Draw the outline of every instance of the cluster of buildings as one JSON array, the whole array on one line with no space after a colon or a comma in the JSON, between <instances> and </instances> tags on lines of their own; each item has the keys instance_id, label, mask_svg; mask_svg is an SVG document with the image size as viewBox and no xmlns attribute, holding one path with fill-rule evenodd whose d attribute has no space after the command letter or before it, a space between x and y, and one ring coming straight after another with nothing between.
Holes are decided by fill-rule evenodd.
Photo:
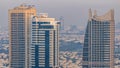
<instances>
[{"instance_id":1,"label":"cluster of buildings","mask_svg":"<svg viewBox=\"0 0 120 68\"><path fill-rule=\"evenodd\" d=\"M8 54L2 53L0 53L0 68L9 68L9 63L8 60L9 62L8 58Z\"/></svg>"},{"instance_id":2,"label":"cluster of buildings","mask_svg":"<svg viewBox=\"0 0 120 68\"><path fill-rule=\"evenodd\" d=\"M67 51L65 52L60 52L60 67L63 68L82 68L82 54L81 56L79 52L71 52Z\"/></svg>"},{"instance_id":3,"label":"cluster of buildings","mask_svg":"<svg viewBox=\"0 0 120 68\"><path fill-rule=\"evenodd\" d=\"M85 33L84 40L83 53L81 57L77 52L63 52L59 53L59 36L60 32L59 33L60 27L60 22L55 20L55 18L49 18L47 13L42 13L39 15L37 15L36 7L35 9L33 6L27 5L22 5L20 6L19 6L9 10L9 62L8 62L4 62L6 63L5 67L9 63L9 68L114 68L114 47L115 29L114 14L114 10L110 10L109 12L104 15L100 16L98 16L96 11L95 11L93 16L91 9L89 11L89 18ZM81 32L80 33L75 31L71 29L70 31L74 31L73 34L68 31L66 34L69 35L68 38L72 35L76 34L77 35L83 35ZM0 58L4 58L8 56L6 54L5 57L0 57ZM4 59L4 61L8 61L8 59ZM79 41L78 37L75 38ZM63 34L61 33L61 36L65 35ZM64 39L67 40L64 38L60 38L60 39ZM3 56L5 54L0 54L1 55ZM82 36L82 40L83 38L83 36Z\"/></svg>"},{"instance_id":4,"label":"cluster of buildings","mask_svg":"<svg viewBox=\"0 0 120 68\"><path fill-rule=\"evenodd\" d=\"M9 55L8 57L8 52L9 44L8 39L9 35L8 37L8 31L5 30L4 32L2 31L0 31L0 68L8 68L9 64L8 59Z\"/></svg>"},{"instance_id":5,"label":"cluster of buildings","mask_svg":"<svg viewBox=\"0 0 120 68\"><path fill-rule=\"evenodd\" d=\"M60 30L60 40L68 41L72 41L75 40L81 43L84 43L84 28L79 28L79 27L75 25L70 25L72 26L66 26L64 30Z\"/></svg>"},{"instance_id":6,"label":"cluster of buildings","mask_svg":"<svg viewBox=\"0 0 120 68\"><path fill-rule=\"evenodd\" d=\"M49 19L48 14L44 13L39 14L41 15L36 15L37 13L36 8L32 7L34 6L26 5L23 5L19 6L9 10L9 45L10 43L9 50L9 67L12 68L58 68L59 66L59 26L60 22L55 20L55 18L50 18Z\"/></svg>"}]
</instances>

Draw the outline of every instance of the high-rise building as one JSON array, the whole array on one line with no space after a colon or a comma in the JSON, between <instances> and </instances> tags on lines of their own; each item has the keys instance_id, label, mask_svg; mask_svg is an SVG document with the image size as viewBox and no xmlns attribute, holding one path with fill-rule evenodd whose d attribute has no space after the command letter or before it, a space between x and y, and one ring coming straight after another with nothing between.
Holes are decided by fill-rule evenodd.
<instances>
[{"instance_id":1,"label":"high-rise building","mask_svg":"<svg viewBox=\"0 0 120 68\"><path fill-rule=\"evenodd\" d=\"M83 57L82 62L83 60L82 67L83 68L114 68L114 34L115 30L114 15L114 10L110 10L109 12L104 15L100 16L97 15L96 11L95 11L93 16L92 17L92 12L90 8L89 13L89 18L85 34L84 42L83 53Z\"/></svg>"},{"instance_id":2,"label":"high-rise building","mask_svg":"<svg viewBox=\"0 0 120 68\"><path fill-rule=\"evenodd\" d=\"M30 53L30 61L29 65L30 64L29 68L58 68L59 66L59 23L61 22L56 21L55 18L49 18L48 15L49 14L43 13L41 14L39 15L41 16L33 16L31 28L31 38Z\"/></svg>"},{"instance_id":3,"label":"high-rise building","mask_svg":"<svg viewBox=\"0 0 120 68\"><path fill-rule=\"evenodd\" d=\"M29 50L28 52L29 48L28 49L29 45L29 41L30 43L29 36L29 28L31 17L31 15L36 15L36 9L32 6L28 5L30 6L26 5L23 5L19 6L9 10L9 40L10 38L9 45L10 43L9 52L10 68L28 68L29 63L28 65L29 60L28 62L29 58Z\"/></svg>"}]
</instances>

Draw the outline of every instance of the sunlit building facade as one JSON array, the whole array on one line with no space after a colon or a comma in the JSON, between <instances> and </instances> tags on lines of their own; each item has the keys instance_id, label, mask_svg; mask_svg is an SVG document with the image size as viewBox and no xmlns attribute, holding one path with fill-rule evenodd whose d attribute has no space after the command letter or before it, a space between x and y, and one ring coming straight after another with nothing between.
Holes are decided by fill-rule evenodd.
<instances>
[{"instance_id":1,"label":"sunlit building facade","mask_svg":"<svg viewBox=\"0 0 120 68\"><path fill-rule=\"evenodd\" d=\"M30 43L29 36L29 28L31 17L32 15L36 15L36 9L32 6L28 5L30 6L26 5L23 5L19 6L9 10L9 45L10 43L9 52L9 65L10 63L9 67L10 66L9 68L28 68L29 56L29 47L28 49L29 45L29 41Z\"/></svg>"},{"instance_id":2,"label":"sunlit building facade","mask_svg":"<svg viewBox=\"0 0 120 68\"><path fill-rule=\"evenodd\" d=\"M83 51L82 68L114 68L114 34L115 30L114 15L114 10L110 10L109 12L104 15L100 16L97 15L96 11L95 11L93 16L92 17L92 12L90 8L89 13L89 18L85 34L84 43Z\"/></svg>"},{"instance_id":3,"label":"sunlit building facade","mask_svg":"<svg viewBox=\"0 0 120 68\"><path fill-rule=\"evenodd\" d=\"M29 68L58 68L59 66L59 26L60 22L56 21L55 18L49 18L48 15L49 14L43 13L38 16L33 16L31 27L31 38L30 53L30 64Z\"/></svg>"}]
</instances>

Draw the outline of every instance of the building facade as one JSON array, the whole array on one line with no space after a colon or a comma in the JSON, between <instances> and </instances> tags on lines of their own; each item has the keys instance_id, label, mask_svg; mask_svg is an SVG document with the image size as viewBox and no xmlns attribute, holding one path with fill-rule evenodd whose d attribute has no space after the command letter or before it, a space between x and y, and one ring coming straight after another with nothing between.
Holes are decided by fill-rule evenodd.
<instances>
[{"instance_id":1,"label":"building facade","mask_svg":"<svg viewBox=\"0 0 120 68\"><path fill-rule=\"evenodd\" d=\"M95 11L93 16L92 17L92 12L90 8L89 13L89 18L85 34L84 43L83 51L82 68L114 68L114 36L115 30L114 15L114 10L110 10L109 12L104 15L100 16L97 15L96 11Z\"/></svg>"},{"instance_id":2,"label":"building facade","mask_svg":"<svg viewBox=\"0 0 120 68\"><path fill-rule=\"evenodd\" d=\"M59 66L59 22L54 19L56 18L49 18L47 14L43 13L44 14L40 14L40 16L33 16L31 28L31 38L30 53L30 61L29 65L30 64L29 68L58 68Z\"/></svg>"},{"instance_id":3,"label":"building facade","mask_svg":"<svg viewBox=\"0 0 120 68\"><path fill-rule=\"evenodd\" d=\"M36 9L32 6L23 5L19 6L9 10L9 41L10 39L9 44L10 44L9 51L9 58L10 68L28 68L29 56L29 50L28 52L29 48L28 49L29 45L29 41L30 43L29 36L29 26L31 18L31 15L36 15Z\"/></svg>"}]
</instances>

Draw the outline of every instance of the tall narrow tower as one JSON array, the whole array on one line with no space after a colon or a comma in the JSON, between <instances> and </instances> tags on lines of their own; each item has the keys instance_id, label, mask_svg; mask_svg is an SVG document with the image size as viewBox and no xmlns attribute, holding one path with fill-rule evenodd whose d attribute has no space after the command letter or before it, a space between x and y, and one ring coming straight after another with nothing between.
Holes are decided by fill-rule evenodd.
<instances>
[{"instance_id":1,"label":"tall narrow tower","mask_svg":"<svg viewBox=\"0 0 120 68\"><path fill-rule=\"evenodd\" d=\"M97 12L95 10L93 17L90 9L89 14L89 18L86 30L84 42L83 53L83 57L82 62L83 60L82 68L114 68L114 40L115 34L114 36L115 30L114 15L114 10L110 10L109 12L104 15L100 16L97 16Z\"/></svg>"},{"instance_id":2,"label":"tall narrow tower","mask_svg":"<svg viewBox=\"0 0 120 68\"><path fill-rule=\"evenodd\" d=\"M49 18L47 14L43 13L44 14L40 14L40 16L34 16L32 21L31 30L31 38L30 53L30 66L28 67L33 68L59 68L59 28L60 22L56 21L55 18Z\"/></svg>"},{"instance_id":3,"label":"tall narrow tower","mask_svg":"<svg viewBox=\"0 0 120 68\"><path fill-rule=\"evenodd\" d=\"M19 6L9 10L9 40L10 38L9 45L10 43L9 52L10 68L28 68L29 63L28 65L29 60L28 62L29 56L29 50L28 52L29 48L28 49L29 45L29 26L31 18L31 15L36 15L36 9L32 6L22 5L20 6Z\"/></svg>"}]
</instances>

